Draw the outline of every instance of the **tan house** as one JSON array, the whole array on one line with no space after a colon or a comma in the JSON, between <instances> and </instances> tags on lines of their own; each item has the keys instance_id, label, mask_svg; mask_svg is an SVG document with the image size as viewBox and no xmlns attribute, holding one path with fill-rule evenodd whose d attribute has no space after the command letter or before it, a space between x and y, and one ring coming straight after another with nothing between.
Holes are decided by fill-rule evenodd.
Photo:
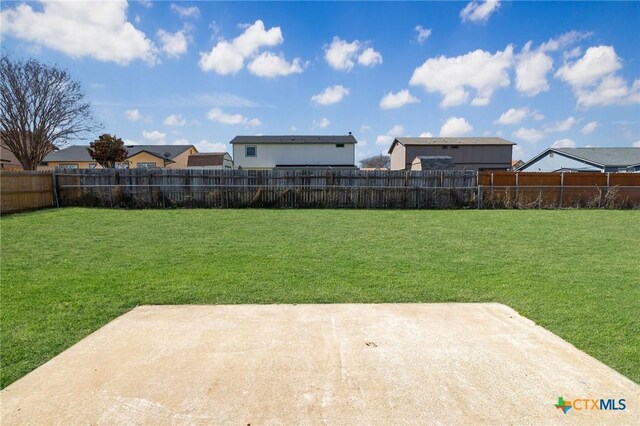
<instances>
[{"instance_id":1,"label":"tan house","mask_svg":"<svg viewBox=\"0 0 640 426\"><path fill-rule=\"evenodd\" d=\"M127 145L125 147L129 155L125 161L117 165L118 168L186 168L189 156L198 152L196 148L192 145ZM55 168L70 169L86 169L101 168L101 166L91 158L86 145L73 145L47 155L39 169L46 170Z\"/></svg>"},{"instance_id":2,"label":"tan house","mask_svg":"<svg viewBox=\"0 0 640 426\"><path fill-rule=\"evenodd\" d=\"M453 137L449 138L435 137L400 137L393 140L389 150L391 170L410 170L416 157L440 157L444 156L451 157L454 170L511 170L512 148L514 143L501 138L493 137Z\"/></svg>"},{"instance_id":3,"label":"tan house","mask_svg":"<svg viewBox=\"0 0 640 426\"><path fill-rule=\"evenodd\" d=\"M216 153L198 153L189 155L187 163L187 168L192 169L203 169L226 170L233 169L233 161L228 152L218 152Z\"/></svg>"},{"instance_id":4,"label":"tan house","mask_svg":"<svg viewBox=\"0 0 640 426\"><path fill-rule=\"evenodd\" d=\"M5 147L0 145L0 169L5 170L23 170L21 163L17 159L14 154Z\"/></svg>"}]
</instances>

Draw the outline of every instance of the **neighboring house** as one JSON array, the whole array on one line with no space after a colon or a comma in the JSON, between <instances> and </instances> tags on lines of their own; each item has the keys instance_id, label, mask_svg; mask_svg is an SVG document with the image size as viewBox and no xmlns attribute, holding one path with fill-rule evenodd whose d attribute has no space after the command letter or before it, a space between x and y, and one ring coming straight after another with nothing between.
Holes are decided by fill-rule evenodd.
<instances>
[{"instance_id":1,"label":"neighboring house","mask_svg":"<svg viewBox=\"0 0 640 426\"><path fill-rule=\"evenodd\" d=\"M521 166L516 170L531 172L552 172L561 171L584 172L636 172L640 171L640 148L630 147L623 147L619 148L549 148Z\"/></svg>"},{"instance_id":2,"label":"neighboring house","mask_svg":"<svg viewBox=\"0 0 640 426\"><path fill-rule=\"evenodd\" d=\"M426 170L451 170L455 169L454 164L452 157L448 156L419 156L414 159L411 166L411 170L419 171Z\"/></svg>"},{"instance_id":3,"label":"neighboring house","mask_svg":"<svg viewBox=\"0 0 640 426\"><path fill-rule=\"evenodd\" d=\"M198 153L189 155L187 163L187 168L194 169L215 169L222 170L233 169L233 161L231 157L228 153L219 152L217 153Z\"/></svg>"},{"instance_id":4,"label":"neighboring house","mask_svg":"<svg viewBox=\"0 0 640 426\"><path fill-rule=\"evenodd\" d=\"M186 168L189 155L199 152L193 145L125 145L128 155L127 159L116 166L119 168ZM99 164L91 158L86 145L73 145L66 148L51 153L46 156L42 164L41 169L65 168L70 169L85 169L102 168Z\"/></svg>"},{"instance_id":5,"label":"neighboring house","mask_svg":"<svg viewBox=\"0 0 640 426\"><path fill-rule=\"evenodd\" d=\"M5 170L23 170L21 163L17 159L13 153L3 146L0 145L0 169Z\"/></svg>"},{"instance_id":6,"label":"neighboring house","mask_svg":"<svg viewBox=\"0 0 640 426\"><path fill-rule=\"evenodd\" d=\"M309 168L320 169L324 168L355 169L355 149L356 139L350 134L341 136L237 136L230 142L233 148L234 167L245 169L292 169Z\"/></svg>"},{"instance_id":7,"label":"neighboring house","mask_svg":"<svg viewBox=\"0 0 640 426\"><path fill-rule=\"evenodd\" d=\"M423 137L401 137L394 139L388 152L391 156L391 170L410 170L413 162L417 157L425 156L430 157L447 156L452 158L456 170L511 170L512 148L515 144L502 138L490 137L467 137L445 138Z\"/></svg>"},{"instance_id":8,"label":"neighboring house","mask_svg":"<svg viewBox=\"0 0 640 426\"><path fill-rule=\"evenodd\" d=\"M512 160L511 169L513 170L517 170L520 166L524 165L524 161L520 160Z\"/></svg>"}]
</instances>

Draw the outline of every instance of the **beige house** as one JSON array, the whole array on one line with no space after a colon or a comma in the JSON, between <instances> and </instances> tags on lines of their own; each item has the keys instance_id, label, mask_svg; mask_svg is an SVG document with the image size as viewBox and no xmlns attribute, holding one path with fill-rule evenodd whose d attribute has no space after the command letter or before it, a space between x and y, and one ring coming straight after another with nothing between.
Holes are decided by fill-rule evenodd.
<instances>
[{"instance_id":1,"label":"beige house","mask_svg":"<svg viewBox=\"0 0 640 426\"><path fill-rule=\"evenodd\" d=\"M444 156L451 157L453 164L453 169L460 170L510 170L511 168L513 142L494 137L459 137L445 138L423 137L401 137L394 140L389 150L391 170L411 170L413 161L418 157L440 157Z\"/></svg>"},{"instance_id":2,"label":"beige house","mask_svg":"<svg viewBox=\"0 0 640 426\"><path fill-rule=\"evenodd\" d=\"M117 166L119 168L186 168L189 156L198 152L196 148L192 145L128 145L125 147L129 155L126 160ZM73 145L66 148L48 154L39 168L41 170L47 170L56 168L69 169L85 169L102 168L90 156L86 145Z\"/></svg>"},{"instance_id":3,"label":"beige house","mask_svg":"<svg viewBox=\"0 0 640 426\"><path fill-rule=\"evenodd\" d=\"M245 169L300 169L304 168L319 169L355 169L355 148L356 140L350 133L349 135L327 136L307 136L293 135L271 136L237 136L230 142L233 148L234 167Z\"/></svg>"}]
</instances>

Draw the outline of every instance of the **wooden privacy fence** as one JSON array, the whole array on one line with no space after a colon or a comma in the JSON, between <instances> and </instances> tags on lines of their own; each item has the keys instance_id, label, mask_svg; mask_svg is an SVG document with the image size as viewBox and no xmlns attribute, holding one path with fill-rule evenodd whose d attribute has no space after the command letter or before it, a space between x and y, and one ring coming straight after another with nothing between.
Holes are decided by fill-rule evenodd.
<instances>
[{"instance_id":1,"label":"wooden privacy fence","mask_svg":"<svg viewBox=\"0 0 640 426\"><path fill-rule=\"evenodd\" d=\"M48 207L54 206L54 196L52 175L51 172L29 172L7 171L0 171L0 210L2 214Z\"/></svg>"},{"instance_id":2,"label":"wooden privacy fence","mask_svg":"<svg viewBox=\"0 0 640 426\"><path fill-rule=\"evenodd\" d=\"M440 208L640 208L640 173L537 173L450 171L349 171L321 170L273 171L162 169L133 169L129 170L77 170L56 172L1 172L2 190L2 213L54 206L70 206L140 208L196 207L207 208L386 208L409 209Z\"/></svg>"},{"instance_id":3,"label":"wooden privacy fence","mask_svg":"<svg viewBox=\"0 0 640 426\"><path fill-rule=\"evenodd\" d=\"M550 173L536 172L483 172L478 175L479 192L479 207L484 208L567 208L571 207L594 208L640 208L640 173L562 173L554 172Z\"/></svg>"},{"instance_id":4,"label":"wooden privacy fence","mask_svg":"<svg viewBox=\"0 0 640 426\"><path fill-rule=\"evenodd\" d=\"M169 169L132 169L128 170L77 170L56 174L59 204L63 206L87 206L141 208L191 207L220 208L270 207L283 208L460 208L474 205L477 192L477 174L472 171L424 171L418 172L303 170L289 171L213 170Z\"/></svg>"}]
</instances>

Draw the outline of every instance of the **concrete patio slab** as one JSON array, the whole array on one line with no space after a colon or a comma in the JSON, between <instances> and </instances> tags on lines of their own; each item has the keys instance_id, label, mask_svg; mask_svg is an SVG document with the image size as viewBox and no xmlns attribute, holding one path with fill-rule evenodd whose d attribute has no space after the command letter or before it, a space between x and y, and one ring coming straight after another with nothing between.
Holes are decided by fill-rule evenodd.
<instances>
[{"instance_id":1,"label":"concrete patio slab","mask_svg":"<svg viewBox=\"0 0 640 426\"><path fill-rule=\"evenodd\" d=\"M142 306L120 317L0 392L2 424L240 424L562 424L567 423L640 424L640 386L501 304L407 304L341 305ZM565 400L592 399L625 399L626 410L588 410L580 403L565 414L553 406L561 395Z\"/></svg>"}]
</instances>

